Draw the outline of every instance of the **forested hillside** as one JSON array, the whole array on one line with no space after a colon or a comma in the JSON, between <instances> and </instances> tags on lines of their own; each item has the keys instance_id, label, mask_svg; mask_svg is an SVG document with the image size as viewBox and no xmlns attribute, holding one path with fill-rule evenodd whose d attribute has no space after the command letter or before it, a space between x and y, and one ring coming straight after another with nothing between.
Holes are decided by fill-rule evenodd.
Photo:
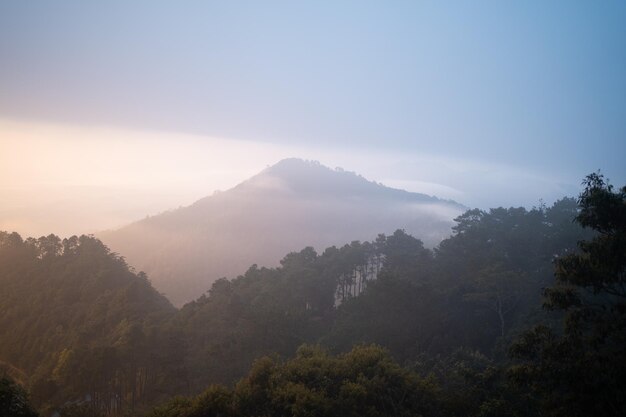
<instances>
[{"instance_id":1,"label":"forested hillside","mask_svg":"<svg viewBox=\"0 0 626 417\"><path fill-rule=\"evenodd\" d=\"M170 354L163 350L169 336L163 325L177 312L170 303L153 289L144 274L131 272L123 259L112 253L96 238L85 236L63 239L53 236L23 240L18 234L1 232L0 238L0 361L20 371L9 373L29 386L33 398L38 405L62 404L66 401L89 398L93 406L109 412L116 412L150 400L148 395L163 383L164 374L171 372L167 358Z\"/></svg>"},{"instance_id":2,"label":"forested hillside","mask_svg":"<svg viewBox=\"0 0 626 417\"><path fill-rule=\"evenodd\" d=\"M550 208L473 210L458 218L454 236L446 240L435 250L425 249L422 242L400 230L389 236L380 235L375 242L353 242L340 248L330 247L319 255L311 248L287 255L281 262L281 267L269 269L253 266L243 275L233 280L224 279L215 283L208 295L184 306L175 318L175 326L185 332L189 341L188 355L191 386L199 388L210 382L228 382L243 375L254 358L276 352L282 355L291 355L300 344L319 342L336 352L348 351L356 343L376 343L388 348L394 357L404 363L416 360L422 356L448 355L461 348L479 352L492 358L503 357L507 352L499 344L530 323L550 318L541 309L541 289L554 283L552 260L576 249L576 242L590 234L571 221L577 212L576 200L563 199Z\"/></svg>"},{"instance_id":3,"label":"forested hillside","mask_svg":"<svg viewBox=\"0 0 626 417\"><path fill-rule=\"evenodd\" d=\"M626 417L626 1L150 1L0 1L0 417Z\"/></svg>"},{"instance_id":4,"label":"forested hillside","mask_svg":"<svg viewBox=\"0 0 626 417\"><path fill-rule=\"evenodd\" d=\"M433 250L402 230L369 242L354 242L318 253L310 247L286 255L278 268L251 266L243 276L215 281L210 291L177 311L153 289L144 274L131 272L124 261L91 236L61 240L54 236L24 240L16 234L0 234L1 299L0 360L20 371L12 373L29 389L33 402L45 413L60 408L62 415L140 415L173 395L194 395L212 386L199 397L178 398L149 413L154 416L247 415L334 415L345 406L344 415L531 416L547 409L548 415L579 415L572 410L604 410L607 416L624 405L613 397L623 382L623 370L610 364L623 355L623 339L624 190L616 194L599 176L591 176L579 202L567 197L550 207L471 210L456 219L453 235ZM611 380L616 389L602 391L608 405L600 407L574 391L603 386ZM562 408L552 395L555 386L578 406ZM572 360L567 376L557 372L559 360ZM573 389L567 378L587 377ZM575 286L592 289L592 297L576 291ZM549 299L548 310L541 307L544 292ZM600 351L584 347L588 337ZM581 352L592 362L576 361ZM568 318L564 333L560 330L563 317ZM542 361L553 361L548 370Z\"/></svg>"}]
</instances>

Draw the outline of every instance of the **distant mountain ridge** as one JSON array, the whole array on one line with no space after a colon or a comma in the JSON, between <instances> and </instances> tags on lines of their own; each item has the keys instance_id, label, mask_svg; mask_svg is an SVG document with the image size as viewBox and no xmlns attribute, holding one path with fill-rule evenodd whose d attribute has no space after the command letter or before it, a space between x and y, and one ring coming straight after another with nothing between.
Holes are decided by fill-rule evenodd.
<instances>
[{"instance_id":1,"label":"distant mountain ridge","mask_svg":"<svg viewBox=\"0 0 626 417\"><path fill-rule=\"evenodd\" d=\"M203 198L189 206L144 219L117 230L97 234L112 250L125 256L130 265L147 272L154 286L176 304L187 302L208 289L213 281L224 276L232 277L242 273L252 264L275 266L284 254L310 245L320 250L332 245L341 245L353 240L370 240L380 233L390 233L401 228L421 239L428 245L434 246L450 234L452 219L467 209L462 204L422 194L395 189L370 181L354 173L338 169L333 170L317 162L292 158L281 161L229 190Z\"/></svg>"},{"instance_id":2,"label":"distant mountain ridge","mask_svg":"<svg viewBox=\"0 0 626 417\"><path fill-rule=\"evenodd\" d=\"M280 161L274 165L267 168L257 175L238 185L235 189L246 188L252 185L258 185L259 178L270 176L280 178L291 189L301 194L313 194L317 196L323 195L340 197L353 196L362 196L367 192L371 197L375 194L381 197L385 195L403 196L409 199L437 202L444 201L436 197L418 193L413 193L398 189L391 188L367 179L355 173L339 168L333 170L315 161L307 161L295 158L288 158ZM453 204L458 204L460 208L464 206L452 201L447 201Z\"/></svg>"}]
</instances>

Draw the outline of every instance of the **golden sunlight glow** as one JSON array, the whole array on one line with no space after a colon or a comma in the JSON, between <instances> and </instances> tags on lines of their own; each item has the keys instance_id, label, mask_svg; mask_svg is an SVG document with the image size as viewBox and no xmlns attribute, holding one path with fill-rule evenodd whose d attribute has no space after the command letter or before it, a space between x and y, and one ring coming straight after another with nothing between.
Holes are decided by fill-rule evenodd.
<instances>
[{"instance_id":1,"label":"golden sunlight glow","mask_svg":"<svg viewBox=\"0 0 626 417\"><path fill-rule=\"evenodd\" d=\"M282 159L290 157L317 160L329 167L343 167L390 186L468 203L468 190L479 191L486 187L510 191L512 184L518 184L517 194L523 196L531 190L542 195L550 195L547 190L559 181L550 181L510 166L426 154L418 150L407 152L361 148L320 147L313 143L309 146L268 143L185 134L95 126L79 126L0 119L0 230L16 231L26 236L38 236L51 233L66 235L88 233L120 227L143 217L190 204L219 190L227 190ZM551 194L561 194L559 189Z\"/></svg>"},{"instance_id":2,"label":"golden sunlight glow","mask_svg":"<svg viewBox=\"0 0 626 417\"><path fill-rule=\"evenodd\" d=\"M26 235L86 233L119 226L146 215L188 204L217 190L230 188L278 160L291 155L288 149L266 144L180 134L141 131L104 127L81 127L57 124L29 123L6 120L0 121L0 230L15 230Z\"/></svg>"}]
</instances>

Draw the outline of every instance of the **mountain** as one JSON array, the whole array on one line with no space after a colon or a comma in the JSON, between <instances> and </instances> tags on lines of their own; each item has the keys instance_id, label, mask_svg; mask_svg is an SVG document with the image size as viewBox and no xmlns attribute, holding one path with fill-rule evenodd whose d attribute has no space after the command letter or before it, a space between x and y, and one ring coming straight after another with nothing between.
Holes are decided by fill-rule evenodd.
<instances>
[{"instance_id":1,"label":"mountain","mask_svg":"<svg viewBox=\"0 0 626 417\"><path fill-rule=\"evenodd\" d=\"M467 209L460 204L417 193L390 188L338 168L333 170L316 162L297 159L285 159L231 189L202 199L189 206L144 219L117 230L100 233L98 237L114 251L123 255L130 265L147 273L155 287L177 305L190 301L209 289L212 282L221 277L241 274L252 264L275 266L284 254L309 245L319 249L357 239L369 240L381 233L390 233L401 227L432 247L449 235L453 219Z\"/></svg>"}]
</instances>

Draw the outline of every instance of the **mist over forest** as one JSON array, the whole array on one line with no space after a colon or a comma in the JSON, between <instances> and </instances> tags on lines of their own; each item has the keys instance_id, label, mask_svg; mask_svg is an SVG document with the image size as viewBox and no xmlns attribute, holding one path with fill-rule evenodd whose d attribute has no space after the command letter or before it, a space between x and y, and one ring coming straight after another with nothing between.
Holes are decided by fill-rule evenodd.
<instances>
[{"instance_id":1,"label":"mist over forest","mask_svg":"<svg viewBox=\"0 0 626 417\"><path fill-rule=\"evenodd\" d=\"M253 264L269 267L277 266L285 254L309 245L321 251L332 245L339 246L354 240L364 241L375 238L379 233L391 234L399 227L416 235L429 247L433 247L450 234L454 218L467 209L459 203L421 194L388 188L341 169L332 170L316 162L292 158L280 161L232 189L203 198L189 206L138 221L121 229L96 234L112 250L123 255L131 266L148 274L154 286L178 306L193 299L209 289L212 283L219 278L236 276L243 273Z\"/></svg>"},{"instance_id":2,"label":"mist over forest","mask_svg":"<svg viewBox=\"0 0 626 417\"><path fill-rule=\"evenodd\" d=\"M369 2L355 1L171 2L42 0L35 2L0 2L0 417L626 417L626 3L610 0L599 2Z\"/></svg>"},{"instance_id":3,"label":"mist over forest","mask_svg":"<svg viewBox=\"0 0 626 417\"><path fill-rule=\"evenodd\" d=\"M626 207L626 187L617 191L598 174L590 174L578 199L565 197L549 207L468 209L454 219L451 235L431 248L401 228L368 241L355 240L317 250L309 246L285 254L276 267L251 264L243 274L214 280L209 289L178 309L154 288L145 272L138 272L94 236L24 238L14 232L0 232L0 324L3 407L19 407L19 415L103 415L193 416L200 415L298 415L310 413L360 415L532 415L544 411L555 415L602 412L609 415L623 406L624 363L623 336L623 280ZM318 164L289 159L250 180L255 187L262 181L264 193L283 192L288 183L273 180L290 178L300 184L298 198L311 194L317 199L328 182L322 177L338 175L346 181L334 184L342 197L363 188L404 197L411 205L418 201L460 208L459 204L388 189L349 173L332 171ZM309 175L297 178L303 168L322 175L319 182ZM180 223L165 224L177 231ZM559 385L559 393L546 388Z\"/></svg>"}]
</instances>

